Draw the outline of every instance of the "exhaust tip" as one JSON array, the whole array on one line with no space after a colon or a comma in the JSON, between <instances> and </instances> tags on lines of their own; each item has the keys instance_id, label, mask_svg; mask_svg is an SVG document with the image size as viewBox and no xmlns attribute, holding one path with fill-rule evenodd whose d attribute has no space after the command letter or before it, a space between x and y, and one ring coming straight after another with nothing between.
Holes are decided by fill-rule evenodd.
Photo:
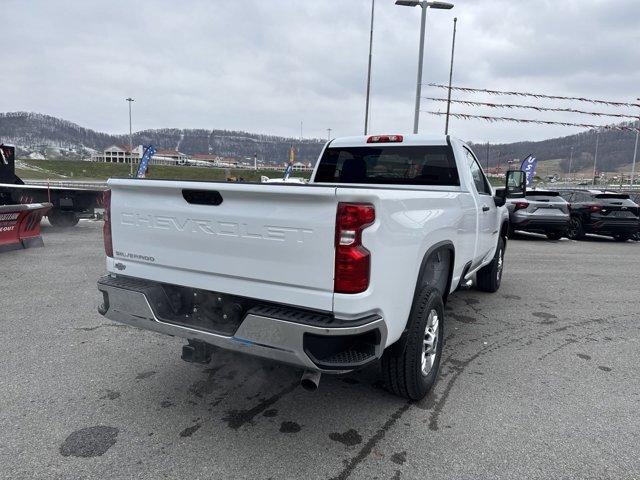
<instances>
[{"instance_id":1,"label":"exhaust tip","mask_svg":"<svg viewBox=\"0 0 640 480\"><path fill-rule=\"evenodd\" d=\"M300 383L301 387L307 391L312 392L317 391L320 381L321 373L317 371L306 370L303 374Z\"/></svg>"}]
</instances>

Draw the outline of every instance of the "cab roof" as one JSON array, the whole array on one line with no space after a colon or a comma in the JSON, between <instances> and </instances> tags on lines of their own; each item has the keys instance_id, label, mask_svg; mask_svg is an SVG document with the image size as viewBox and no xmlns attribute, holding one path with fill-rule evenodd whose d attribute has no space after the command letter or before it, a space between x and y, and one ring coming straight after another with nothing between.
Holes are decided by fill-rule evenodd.
<instances>
[{"instance_id":1,"label":"cab roof","mask_svg":"<svg viewBox=\"0 0 640 480\"><path fill-rule=\"evenodd\" d=\"M391 132L387 133L346 137L339 137L330 141L328 147L358 147L367 146L371 147L388 146L436 146L447 145L447 135L441 134L404 134ZM381 141L374 143L368 143L368 139L372 137L383 137L385 136L402 136L402 141L385 142Z\"/></svg>"}]
</instances>

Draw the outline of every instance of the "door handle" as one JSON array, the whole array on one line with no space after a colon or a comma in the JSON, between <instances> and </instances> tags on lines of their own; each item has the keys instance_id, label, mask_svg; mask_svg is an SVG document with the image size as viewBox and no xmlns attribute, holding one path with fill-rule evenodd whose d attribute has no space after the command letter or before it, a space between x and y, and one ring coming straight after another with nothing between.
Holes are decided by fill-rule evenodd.
<instances>
[{"instance_id":1,"label":"door handle","mask_svg":"<svg viewBox=\"0 0 640 480\"><path fill-rule=\"evenodd\" d=\"M482 207L482 211L485 212L489 211L490 209L490 207L485 205L485 206Z\"/></svg>"},{"instance_id":2,"label":"door handle","mask_svg":"<svg viewBox=\"0 0 640 480\"><path fill-rule=\"evenodd\" d=\"M183 197L187 202L191 204L206 205L211 205L216 206L220 205L223 201L221 194L217 191L200 190L190 189L183 189L182 192Z\"/></svg>"}]
</instances>

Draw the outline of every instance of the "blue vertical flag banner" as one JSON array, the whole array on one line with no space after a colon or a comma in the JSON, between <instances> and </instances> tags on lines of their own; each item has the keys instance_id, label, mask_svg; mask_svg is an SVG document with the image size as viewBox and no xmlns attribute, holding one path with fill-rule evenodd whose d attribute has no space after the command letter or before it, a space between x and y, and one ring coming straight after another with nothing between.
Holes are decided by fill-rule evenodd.
<instances>
[{"instance_id":1,"label":"blue vertical flag banner","mask_svg":"<svg viewBox=\"0 0 640 480\"><path fill-rule=\"evenodd\" d=\"M535 156L529 155L523 160L521 165L520 170L526 173L526 186L530 186L533 180L536 170L537 164L537 160Z\"/></svg>"},{"instance_id":2,"label":"blue vertical flag banner","mask_svg":"<svg viewBox=\"0 0 640 480\"><path fill-rule=\"evenodd\" d=\"M148 165L150 160L156 152L154 145L150 145L145 148L143 155L141 159L137 173L136 178L145 178L148 169Z\"/></svg>"},{"instance_id":3,"label":"blue vertical flag banner","mask_svg":"<svg viewBox=\"0 0 640 480\"><path fill-rule=\"evenodd\" d=\"M288 164L284 172L284 176L283 179L286 180L288 179L291 174L293 170L293 164L289 163L291 164Z\"/></svg>"}]
</instances>

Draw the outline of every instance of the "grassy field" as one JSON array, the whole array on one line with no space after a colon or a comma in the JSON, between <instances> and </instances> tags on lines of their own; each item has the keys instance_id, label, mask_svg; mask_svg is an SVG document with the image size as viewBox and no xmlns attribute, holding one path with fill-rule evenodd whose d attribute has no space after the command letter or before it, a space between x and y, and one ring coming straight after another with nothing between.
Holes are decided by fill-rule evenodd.
<instances>
[{"instance_id":1,"label":"grassy field","mask_svg":"<svg viewBox=\"0 0 640 480\"><path fill-rule=\"evenodd\" d=\"M129 165L119 164L64 160L37 160L25 159L20 162L35 169L21 168L16 169L17 175L24 179L79 180L106 180L111 177L129 177ZM228 174L231 177L242 178L247 181L258 182L262 175L272 178L281 178L284 172L273 170L258 170L213 168L178 166L168 166L152 165L149 170L147 177L154 179L194 180L211 180L215 181L226 180ZM494 187L504 186L505 178L487 177ZM293 176L309 178L311 172L294 172Z\"/></svg>"},{"instance_id":2,"label":"grassy field","mask_svg":"<svg viewBox=\"0 0 640 480\"><path fill-rule=\"evenodd\" d=\"M23 164L34 167L39 170L33 170L25 168L17 169L16 173L23 179L59 179L63 178L67 180L105 180L111 177L129 177L129 165L78 161L56 160L22 160ZM192 180L226 180L227 176L242 178L247 181L259 181L262 174L271 178L281 178L284 172L273 170L262 170L230 169L198 167L151 165L146 178L159 179ZM306 178L310 177L310 172L294 172L293 176Z\"/></svg>"}]
</instances>

